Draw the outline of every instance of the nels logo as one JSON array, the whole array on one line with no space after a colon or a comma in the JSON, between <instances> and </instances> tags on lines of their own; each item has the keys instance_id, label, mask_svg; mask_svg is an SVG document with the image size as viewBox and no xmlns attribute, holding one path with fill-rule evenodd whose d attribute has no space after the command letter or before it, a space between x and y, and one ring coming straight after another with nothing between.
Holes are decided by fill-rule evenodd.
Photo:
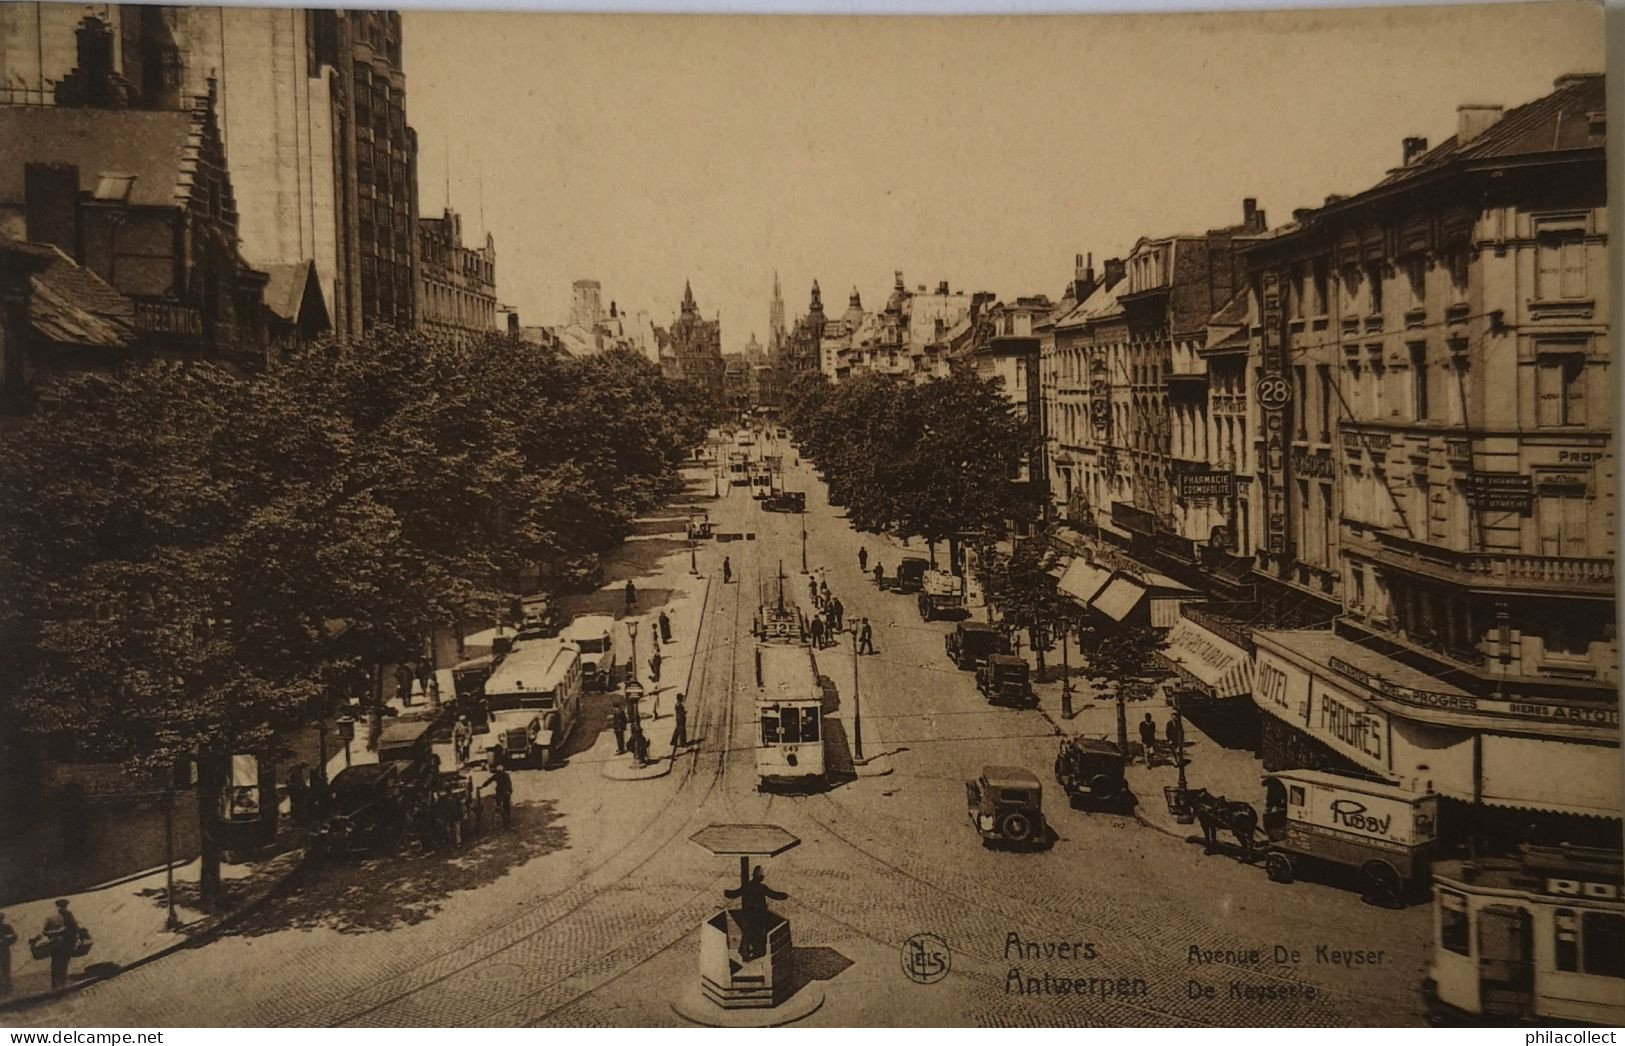
<instances>
[{"instance_id":1,"label":"nels logo","mask_svg":"<svg viewBox=\"0 0 1625 1046\"><path fill-rule=\"evenodd\" d=\"M906 975L916 983L930 984L942 980L949 971L951 963L950 952L944 940L931 933L914 934L903 944L901 952L901 964Z\"/></svg>"}]
</instances>

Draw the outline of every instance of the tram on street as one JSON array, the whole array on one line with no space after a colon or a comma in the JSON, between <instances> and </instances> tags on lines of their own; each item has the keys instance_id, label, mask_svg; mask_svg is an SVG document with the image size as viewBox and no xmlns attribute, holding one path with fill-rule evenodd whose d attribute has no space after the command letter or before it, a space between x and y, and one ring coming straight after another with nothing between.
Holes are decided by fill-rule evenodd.
<instances>
[{"instance_id":1,"label":"tram on street","mask_svg":"<svg viewBox=\"0 0 1625 1046\"><path fill-rule=\"evenodd\" d=\"M1422 991L1430 1019L1437 1024L1594 1024L1616 1026L1625 1023L1625 911L1621 851L1564 846L1525 846L1514 856L1441 861L1435 865L1432 957Z\"/></svg>"},{"instance_id":2,"label":"tram on street","mask_svg":"<svg viewBox=\"0 0 1625 1046\"><path fill-rule=\"evenodd\" d=\"M484 683L485 704L490 714L488 746L493 764L512 765L527 764L542 768L549 765L573 728L580 706L584 677L580 647L566 640L557 638L517 642Z\"/></svg>"},{"instance_id":3,"label":"tram on street","mask_svg":"<svg viewBox=\"0 0 1625 1046\"><path fill-rule=\"evenodd\" d=\"M750 482L750 468L747 454L742 451L736 451L729 454L727 466L727 474L729 483L734 486L747 486Z\"/></svg>"},{"instance_id":4,"label":"tram on street","mask_svg":"<svg viewBox=\"0 0 1625 1046\"><path fill-rule=\"evenodd\" d=\"M756 645L757 710L760 730L756 752L758 791L821 788L825 782L826 768L822 714L822 691L812 648L799 642L769 642Z\"/></svg>"}]
</instances>

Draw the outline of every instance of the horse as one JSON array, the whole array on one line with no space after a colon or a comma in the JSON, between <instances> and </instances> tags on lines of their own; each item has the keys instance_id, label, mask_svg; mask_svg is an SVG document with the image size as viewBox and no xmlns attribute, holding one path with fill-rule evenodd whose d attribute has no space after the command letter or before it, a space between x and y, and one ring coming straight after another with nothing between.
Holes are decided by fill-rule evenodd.
<instances>
[{"instance_id":1,"label":"horse","mask_svg":"<svg viewBox=\"0 0 1625 1046\"><path fill-rule=\"evenodd\" d=\"M1225 796L1215 796L1204 788L1188 791L1190 809L1202 826L1205 852L1211 854L1217 847L1217 835L1220 829L1228 830L1235 836L1242 849L1242 860L1249 861L1253 858L1254 840L1258 827L1258 816L1254 808L1245 802L1228 800Z\"/></svg>"}]
</instances>

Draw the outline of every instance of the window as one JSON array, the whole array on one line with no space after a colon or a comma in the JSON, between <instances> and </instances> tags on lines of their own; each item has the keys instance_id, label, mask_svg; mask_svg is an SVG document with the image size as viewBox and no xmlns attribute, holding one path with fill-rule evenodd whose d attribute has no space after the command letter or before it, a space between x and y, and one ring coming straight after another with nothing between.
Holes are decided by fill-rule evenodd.
<instances>
[{"instance_id":1,"label":"window","mask_svg":"<svg viewBox=\"0 0 1625 1046\"><path fill-rule=\"evenodd\" d=\"M1305 439L1307 430L1306 421L1306 371L1304 365L1295 365L1293 371L1295 402L1295 432L1298 439Z\"/></svg>"},{"instance_id":2,"label":"window","mask_svg":"<svg viewBox=\"0 0 1625 1046\"><path fill-rule=\"evenodd\" d=\"M813 743L819 740L819 714L817 708L803 708L801 712L801 728L800 733L803 743Z\"/></svg>"},{"instance_id":3,"label":"window","mask_svg":"<svg viewBox=\"0 0 1625 1046\"><path fill-rule=\"evenodd\" d=\"M1413 308L1424 306L1426 295L1426 276L1427 264L1424 256L1417 254L1406 259L1405 270L1410 298L1410 303Z\"/></svg>"},{"instance_id":4,"label":"window","mask_svg":"<svg viewBox=\"0 0 1625 1046\"><path fill-rule=\"evenodd\" d=\"M1586 507L1587 499L1583 494L1563 491L1542 491L1537 499L1536 512L1540 543L1540 554L1549 557L1584 557L1588 550Z\"/></svg>"},{"instance_id":5,"label":"window","mask_svg":"<svg viewBox=\"0 0 1625 1046\"><path fill-rule=\"evenodd\" d=\"M1442 889L1438 891L1440 920L1439 929L1439 945L1448 951L1465 956L1470 954L1470 921L1465 896L1459 893Z\"/></svg>"},{"instance_id":6,"label":"window","mask_svg":"<svg viewBox=\"0 0 1625 1046\"><path fill-rule=\"evenodd\" d=\"M1379 261L1366 264L1365 272L1367 292L1368 315L1380 314L1383 308L1382 265Z\"/></svg>"},{"instance_id":7,"label":"window","mask_svg":"<svg viewBox=\"0 0 1625 1046\"><path fill-rule=\"evenodd\" d=\"M767 746L776 745L779 741L779 719L769 714L763 716L761 721L762 731L762 745Z\"/></svg>"},{"instance_id":8,"label":"window","mask_svg":"<svg viewBox=\"0 0 1625 1046\"><path fill-rule=\"evenodd\" d=\"M798 709L792 708L781 709L781 741L785 743L800 743L802 739L799 728L800 722L800 714Z\"/></svg>"},{"instance_id":9,"label":"window","mask_svg":"<svg viewBox=\"0 0 1625 1046\"><path fill-rule=\"evenodd\" d=\"M1625 978L1625 915L1599 911L1585 911L1582 915L1582 957L1584 974Z\"/></svg>"},{"instance_id":10,"label":"window","mask_svg":"<svg viewBox=\"0 0 1625 1046\"><path fill-rule=\"evenodd\" d=\"M1409 346L1411 369L1411 402L1414 420L1426 420L1429 416L1427 349L1425 342L1415 342Z\"/></svg>"},{"instance_id":11,"label":"window","mask_svg":"<svg viewBox=\"0 0 1625 1046\"><path fill-rule=\"evenodd\" d=\"M1353 604L1357 607L1364 608L1366 604L1366 569L1364 564L1354 564L1351 569L1353 592Z\"/></svg>"},{"instance_id":12,"label":"window","mask_svg":"<svg viewBox=\"0 0 1625 1046\"><path fill-rule=\"evenodd\" d=\"M1537 425L1543 427L1582 425L1586 424L1585 393L1585 359L1583 353L1542 354L1537 357Z\"/></svg>"},{"instance_id":13,"label":"window","mask_svg":"<svg viewBox=\"0 0 1625 1046\"><path fill-rule=\"evenodd\" d=\"M1321 442L1328 442L1330 438L1331 420L1332 380L1329 365L1317 365L1316 370L1320 396L1319 413L1319 437Z\"/></svg>"},{"instance_id":14,"label":"window","mask_svg":"<svg viewBox=\"0 0 1625 1046\"><path fill-rule=\"evenodd\" d=\"M1320 483L1322 542L1322 553L1321 566L1330 568L1334 565L1333 546L1336 525L1333 510L1333 493L1330 484Z\"/></svg>"},{"instance_id":15,"label":"window","mask_svg":"<svg viewBox=\"0 0 1625 1046\"><path fill-rule=\"evenodd\" d=\"M1451 303L1458 303L1467 301L1468 290L1470 255L1469 250L1464 246L1459 246L1450 250L1447 256L1449 272L1449 290Z\"/></svg>"},{"instance_id":16,"label":"window","mask_svg":"<svg viewBox=\"0 0 1625 1046\"><path fill-rule=\"evenodd\" d=\"M1543 300L1582 298L1586 296L1586 246L1584 242L1585 223L1582 217L1536 219L1537 262L1535 296Z\"/></svg>"},{"instance_id":17,"label":"window","mask_svg":"<svg viewBox=\"0 0 1625 1046\"><path fill-rule=\"evenodd\" d=\"M1312 278L1312 293L1311 306L1314 315L1325 315L1329 310L1329 266L1326 259L1322 258L1313 261Z\"/></svg>"}]
</instances>

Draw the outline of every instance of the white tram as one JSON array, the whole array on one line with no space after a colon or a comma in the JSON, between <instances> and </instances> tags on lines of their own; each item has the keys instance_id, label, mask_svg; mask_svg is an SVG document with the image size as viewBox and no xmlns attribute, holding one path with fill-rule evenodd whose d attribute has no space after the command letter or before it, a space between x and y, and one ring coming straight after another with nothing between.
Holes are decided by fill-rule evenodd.
<instances>
[{"instance_id":1,"label":"white tram","mask_svg":"<svg viewBox=\"0 0 1625 1046\"><path fill-rule=\"evenodd\" d=\"M1431 1019L1442 1024L1577 1023L1613 1025L1625 1024L1625 901L1621 900L1622 856L1619 850L1529 846L1514 857L1436 862L1433 873L1434 917L1433 954L1423 992Z\"/></svg>"},{"instance_id":2,"label":"white tram","mask_svg":"<svg viewBox=\"0 0 1625 1046\"><path fill-rule=\"evenodd\" d=\"M763 642L756 646L757 710L760 730L756 752L758 788L813 789L824 785L826 769L822 715L822 694L815 660L810 646L789 642Z\"/></svg>"}]
</instances>

